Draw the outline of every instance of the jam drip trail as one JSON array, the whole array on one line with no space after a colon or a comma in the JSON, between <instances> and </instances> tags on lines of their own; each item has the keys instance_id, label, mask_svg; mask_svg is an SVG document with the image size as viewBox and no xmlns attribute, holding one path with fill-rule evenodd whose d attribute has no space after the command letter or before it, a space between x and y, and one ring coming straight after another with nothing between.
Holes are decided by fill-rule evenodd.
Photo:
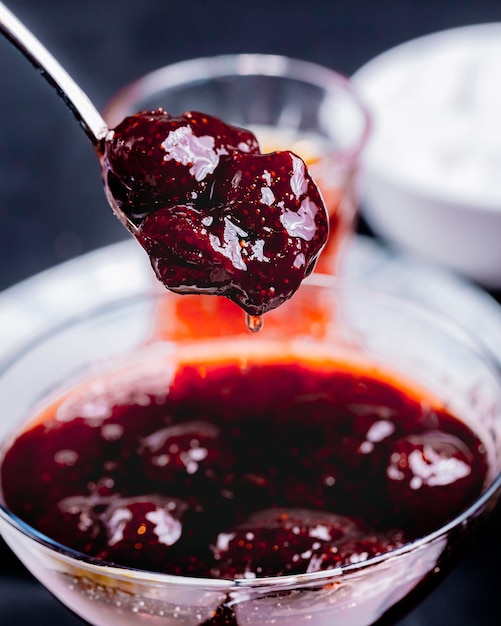
<instances>
[{"instance_id":1,"label":"jam drip trail","mask_svg":"<svg viewBox=\"0 0 501 626\"><path fill-rule=\"evenodd\" d=\"M259 316L281 304L292 296L306 276L312 272L318 257L327 240L329 228L327 213L322 198L303 161L294 153L286 151L261 154L255 136L249 131L226 124L217 118L197 112L189 112L174 118L161 109L139 113L126 119L114 129L105 143L102 159L103 175L109 201L123 212L133 226L133 232L148 254L157 277L168 289L181 293L200 293L224 296L234 301L250 316Z\"/></svg>"}]
</instances>

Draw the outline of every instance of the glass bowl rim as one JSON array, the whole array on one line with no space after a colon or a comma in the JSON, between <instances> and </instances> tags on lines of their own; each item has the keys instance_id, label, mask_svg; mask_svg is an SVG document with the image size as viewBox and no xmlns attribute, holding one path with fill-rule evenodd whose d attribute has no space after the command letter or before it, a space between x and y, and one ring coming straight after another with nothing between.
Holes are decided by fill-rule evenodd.
<instances>
[{"instance_id":1,"label":"glass bowl rim","mask_svg":"<svg viewBox=\"0 0 501 626\"><path fill-rule=\"evenodd\" d=\"M150 97L166 89L201 80L234 75L243 76L264 76L290 78L307 83L332 91L340 89L350 96L361 114L363 122L358 138L352 146L332 152L340 159L354 160L359 156L366 144L372 129L372 117L369 110L360 96L350 78L326 66L313 62L277 54L247 53L237 53L193 58L172 63L150 71L122 87L115 93L104 107L103 116L106 120L116 108L121 111L133 108L133 104L140 100Z\"/></svg>"}]
</instances>

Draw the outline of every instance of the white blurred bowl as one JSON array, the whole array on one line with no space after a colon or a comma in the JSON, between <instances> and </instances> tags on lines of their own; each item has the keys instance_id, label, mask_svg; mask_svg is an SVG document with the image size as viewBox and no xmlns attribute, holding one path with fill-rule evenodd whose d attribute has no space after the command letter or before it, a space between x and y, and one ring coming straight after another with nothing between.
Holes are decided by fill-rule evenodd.
<instances>
[{"instance_id":1,"label":"white blurred bowl","mask_svg":"<svg viewBox=\"0 0 501 626\"><path fill-rule=\"evenodd\" d=\"M400 45L376 57L355 73L352 80L373 115L373 133L362 160L360 190L364 215L375 232L397 246L422 254L488 287L501 287L501 22L456 28L425 36Z\"/></svg>"}]
</instances>

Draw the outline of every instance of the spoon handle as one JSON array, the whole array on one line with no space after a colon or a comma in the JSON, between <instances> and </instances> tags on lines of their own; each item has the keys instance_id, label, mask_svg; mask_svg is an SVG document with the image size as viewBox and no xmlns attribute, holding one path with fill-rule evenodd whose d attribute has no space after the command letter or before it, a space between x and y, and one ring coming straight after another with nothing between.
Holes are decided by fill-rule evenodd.
<instances>
[{"instance_id":1,"label":"spoon handle","mask_svg":"<svg viewBox=\"0 0 501 626\"><path fill-rule=\"evenodd\" d=\"M4 4L0 1L0 31L28 58L35 68L39 70L46 80L54 87L70 109L95 147L99 149L101 143L108 131L108 127L100 114L88 97L58 62L39 41L7 8Z\"/></svg>"}]
</instances>

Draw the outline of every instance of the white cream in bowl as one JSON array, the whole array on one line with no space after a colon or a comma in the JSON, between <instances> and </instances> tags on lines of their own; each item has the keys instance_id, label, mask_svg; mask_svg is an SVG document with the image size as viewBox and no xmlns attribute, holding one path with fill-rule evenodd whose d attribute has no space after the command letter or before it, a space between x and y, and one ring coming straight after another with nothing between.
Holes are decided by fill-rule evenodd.
<instances>
[{"instance_id":1,"label":"white cream in bowl","mask_svg":"<svg viewBox=\"0 0 501 626\"><path fill-rule=\"evenodd\" d=\"M395 243L426 255L488 286L501 286L501 139L501 23L493 23L453 29L419 38L396 47L370 61L353 76L354 83L373 115L373 132L363 159L361 190L366 217L374 230Z\"/></svg>"}]
</instances>

